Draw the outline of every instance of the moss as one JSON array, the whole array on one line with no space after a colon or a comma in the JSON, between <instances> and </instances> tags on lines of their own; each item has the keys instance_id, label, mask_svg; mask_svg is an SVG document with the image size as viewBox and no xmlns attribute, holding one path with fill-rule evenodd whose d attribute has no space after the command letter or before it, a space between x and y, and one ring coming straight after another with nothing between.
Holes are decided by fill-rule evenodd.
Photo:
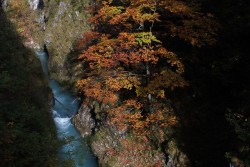
<instances>
[{"instance_id":1,"label":"moss","mask_svg":"<svg viewBox=\"0 0 250 167\"><path fill-rule=\"evenodd\" d=\"M85 7L88 6L89 0L64 0L59 3L54 0L49 1L45 1L46 7L45 6L46 12L45 10L47 20L44 40L50 55L49 63L49 67L51 72L51 77L59 82L63 85L73 85L80 70L79 65L75 59L77 55L74 52L74 43L78 40L84 32L89 30L89 26L87 22L89 17L84 10ZM73 88L73 86L70 87Z\"/></svg>"},{"instance_id":2,"label":"moss","mask_svg":"<svg viewBox=\"0 0 250 167\"><path fill-rule=\"evenodd\" d=\"M146 140L145 138L137 136L130 134L124 135L122 136L118 135L118 131L115 131L108 129L112 127L101 127L99 131L95 134L91 141L91 145L94 153L96 154L99 159L100 165L104 167L109 167L132 166L145 166L147 167L157 165L163 166L165 161L164 156L161 150L156 148L150 140Z\"/></svg>"}]
</instances>

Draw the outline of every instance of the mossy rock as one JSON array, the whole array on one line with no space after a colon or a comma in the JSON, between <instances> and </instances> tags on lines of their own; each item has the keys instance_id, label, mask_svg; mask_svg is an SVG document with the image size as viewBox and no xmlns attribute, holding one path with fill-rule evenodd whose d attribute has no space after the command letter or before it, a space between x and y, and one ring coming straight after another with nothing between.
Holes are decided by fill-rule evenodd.
<instances>
[{"instance_id":1,"label":"mossy rock","mask_svg":"<svg viewBox=\"0 0 250 167\"><path fill-rule=\"evenodd\" d=\"M76 61L76 57L78 56L78 53L74 53L74 45L79 38L81 38L83 33L89 30L88 20L90 16L83 9L89 5L89 0L65 0L59 1L52 0L48 1L45 1L45 13L47 20L46 25L46 29L44 33L44 41L47 47L50 56L49 61L49 66L51 73L51 78L55 79L61 83L73 84L75 81L78 74L81 69L81 64Z\"/></svg>"}]
</instances>

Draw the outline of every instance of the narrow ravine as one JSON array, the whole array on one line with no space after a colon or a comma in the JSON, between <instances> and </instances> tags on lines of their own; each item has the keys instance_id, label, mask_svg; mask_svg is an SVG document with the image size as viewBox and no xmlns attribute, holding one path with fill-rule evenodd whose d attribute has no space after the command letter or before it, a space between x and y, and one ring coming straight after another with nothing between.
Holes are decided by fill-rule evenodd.
<instances>
[{"instance_id":1,"label":"narrow ravine","mask_svg":"<svg viewBox=\"0 0 250 167\"><path fill-rule=\"evenodd\" d=\"M53 117L57 130L58 138L66 142L60 149L58 154L62 164L61 166L65 165L63 163L69 160L74 162L74 167L97 167L98 165L97 160L91 152L85 140L81 138L80 134L75 128L71 122L72 117L76 114L77 110L78 110L79 104L78 100L70 94L70 92L66 90L61 88L59 84L54 80L50 80L50 86L52 90L54 95L55 103L53 107ZM37 52L37 55L41 62L44 73L48 76L48 56L45 52Z\"/></svg>"}]
</instances>

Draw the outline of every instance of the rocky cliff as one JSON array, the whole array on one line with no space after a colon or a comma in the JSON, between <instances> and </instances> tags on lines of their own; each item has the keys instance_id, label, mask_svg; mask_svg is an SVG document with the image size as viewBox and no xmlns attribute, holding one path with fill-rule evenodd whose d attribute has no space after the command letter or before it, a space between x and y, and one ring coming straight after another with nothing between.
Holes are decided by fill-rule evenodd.
<instances>
[{"instance_id":1,"label":"rocky cliff","mask_svg":"<svg viewBox=\"0 0 250 167\"><path fill-rule=\"evenodd\" d=\"M9 17L16 26L18 31L23 37L25 46L36 50L45 49L49 54L49 65L50 77L66 85L73 85L79 73L81 65L75 62L74 46L77 40L82 37L82 35L85 31L89 30L89 26L87 22L89 15L86 11L89 4L89 0L63 0L59 1L55 0L30 0L24 1L8 0L4 0L2 5Z\"/></svg>"},{"instance_id":2,"label":"rocky cliff","mask_svg":"<svg viewBox=\"0 0 250 167\"><path fill-rule=\"evenodd\" d=\"M2 10L0 5L0 89L0 133L1 137L0 142L0 158L1 156L0 166L8 167L13 166L23 167L32 165L39 167L43 166L52 167L57 167L57 150L59 146L56 136L56 131L55 126L51 117L50 108L48 101L51 101L51 91L48 85L48 80L43 74L41 65L34 52L23 45L24 40L20 37L15 25L13 24Z\"/></svg>"},{"instance_id":3,"label":"rocky cliff","mask_svg":"<svg viewBox=\"0 0 250 167\"><path fill-rule=\"evenodd\" d=\"M107 167L105 166L116 167L126 166L141 167L163 166L172 167L189 167L189 161L187 156L180 150L178 145L173 136L173 129L169 129L168 134L164 134L162 130L155 130L155 133L148 136L138 136L128 132L119 130L110 125L106 117L106 111L108 106L106 106L94 101L88 106L84 105L81 108L73 119L74 124L80 132L83 137L87 137L90 136L90 145L94 154L98 157L99 162L100 166Z\"/></svg>"},{"instance_id":4,"label":"rocky cliff","mask_svg":"<svg viewBox=\"0 0 250 167\"><path fill-rule=\"evenodd\" d=\"M47 48L50 55L49 65L51 77L58 81L72 84L79 72L81 65L77 64L74 59L76 57L72 53L74 50L74 45L77 40L82 37L82 35L85 31L89 30L89 26L87 21L89 16L85 10L89 4L89 0L67 0L57 1L53 0L51 1L45 0L44 5L45 19L46 27L42 38ZM72 54L69 56L70 52Z\"/></svg>"},{"instance_id":5,"label":"rocky cliff","mask_svg":"<svg viewBox=\"0 0 250 167\"><path fill-rule=\"evenodd\" d=\"M45 49L49 54L49 65L50 77L65 85L70 85L73 91L75 82L81 73L82 65L75 60L78 55L74 50L75 42L82 36L83 32L89 30L88 20L89 16L86 10L90 0L38 0L18 1L20 5L16 6L16 0L5 0L3 5L9 16L16 25L19 32L23 36L25 45L33 49ZM109 125L106 115L106 111L107 107L92 100L91 105L82 105L77 114L73 119L74 124L78 129L83 137L91 136L90 144L94 153L98 158L101 166L110 166L114 167L127 166L162 166L167 165L168 167L177 166L183 167L188 166L188 158L178 148L175 142L171 137L172 133L162 136L157 130L152 134L151 138L145 137L142 138L129 133L120 131Z\"/></svg>"}]
</instances>

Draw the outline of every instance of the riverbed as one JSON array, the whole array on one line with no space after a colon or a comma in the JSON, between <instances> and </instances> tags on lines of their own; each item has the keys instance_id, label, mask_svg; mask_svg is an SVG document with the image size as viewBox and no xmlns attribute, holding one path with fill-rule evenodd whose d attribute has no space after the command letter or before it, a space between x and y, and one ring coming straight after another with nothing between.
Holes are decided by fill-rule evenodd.
<instances>
[{"instance_id":1,"label":"riverbed","mask_svg":"<svg viewBox=\"0 0 250 167\"><path fill-rule=\"evenodd\" d=\"M73 97L69 91L64 89L54 80L50 79L50 87L53 93L55 101L53 108L53 117L57 130L57 135L59 139L63 143L60 148L58 154L60 161L60 166L65 166L68 164L72 163L74 167L97 167L98 165L96 157L92 153L90 149L87 144L86 140L81 137L81 136L72 123L71 120L77 112L79 108L79 102L76 97ZM48 55L44 52L38 51L37 55L42 65L43 71L48 78Z\"/></svg>"}]
</instances>

